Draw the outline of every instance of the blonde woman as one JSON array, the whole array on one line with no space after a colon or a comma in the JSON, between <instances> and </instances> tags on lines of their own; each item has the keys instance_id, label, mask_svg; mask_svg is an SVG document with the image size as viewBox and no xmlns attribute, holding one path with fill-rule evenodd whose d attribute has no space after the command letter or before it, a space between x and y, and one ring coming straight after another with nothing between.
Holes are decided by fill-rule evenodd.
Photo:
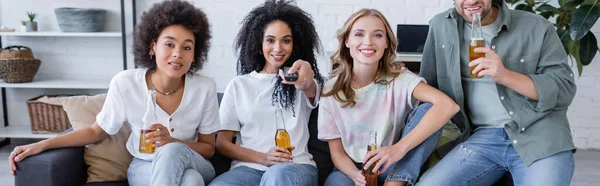
<instances>
[{"instance_id":1,"label":"blonde woman","mask_svg":"<svg viewBox=\"0 0 600 186\"><path fill-rule=\"evenodd\" d=\"M420 167L433 150L441 132L441 128L460 108L447 96L438 90L427 85L423 79L404 68L400 62L392 64L395 54L397 42L387 20L379 11L372 9L362 9L352 15L346 22L338 36L339 46L334 58L338 66L332 73L330 80L326 82L320 100L318 127L320 140L328 141L335 168L324 185L364 185L366 181L361 171L375 163L374 172L380 171L378 179L380 184L393 185L414 185L419 175ZM377 131L377 150L367 153L367 146L369 142L369 131ZM419 106L420 101L425 103Z\"/></svg>"}]
</instances>

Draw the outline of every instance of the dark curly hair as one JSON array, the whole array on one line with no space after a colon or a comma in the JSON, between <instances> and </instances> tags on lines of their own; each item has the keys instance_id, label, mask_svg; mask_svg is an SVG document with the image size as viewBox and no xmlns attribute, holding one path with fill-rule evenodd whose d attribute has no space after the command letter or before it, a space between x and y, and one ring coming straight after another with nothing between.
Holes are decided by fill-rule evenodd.
<instances>
[{"instance_id":1,"label":"dark curly hair","mask_svg":"<svg viewBox=\"0 0 600 186\"><path fill-rule=\"evenodd\" d=\"M211 35L209 27L210 26L205 13L188 2L177 0L172 0L154 4L151 9L143 14L140 22L137 26L134 38L134 58L136 66L147 68L156 68L156 62L152 60L149 54L151 43L156 41L164 28L173 25L181 25L193 33L195 39L194 56L194 60L187 74L191 74L198 70L202 69L203 65L207 58L208 51L210 47L210 42Z\"/></svg>"},{"instance_id":2,"label":"dark curly hair","mask_svg":"<svg viewBox=\"0 0 600 186\"><path fill-rule=\"evenodd\" d=\"M276 20L285 22L291 29L293 40L293 49L290 57L280 68L292 66L295 61L301 59L310 63L316 79L320 87L323 83L324 79L319 72L316 62L315 52L320 53L322 49L313 21L310 15L296 6L285 0L267 0L264 4L253 9L245 18L242 22L243 25L236 38L235 43L235 48L238 53L237 74L242 75L247 74L253 71L261 71L265 66L266 60L263 55L259 53L262 49L262 43L265 30L268 24ZM272 97L272 105L280 104L285 109L291 108L295 115L293 104L295 100L296 92L295 86L282 84L281 78L277 77L277 82Z\"/></svg>"}]
</instances>

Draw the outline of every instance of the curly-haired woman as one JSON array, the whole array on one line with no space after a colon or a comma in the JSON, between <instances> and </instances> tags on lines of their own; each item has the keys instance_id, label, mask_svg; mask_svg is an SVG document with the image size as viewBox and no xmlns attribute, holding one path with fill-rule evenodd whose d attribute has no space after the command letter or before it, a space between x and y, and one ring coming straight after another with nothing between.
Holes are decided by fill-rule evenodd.
<instances>
[{"instance_id":1,"label":"curly-haired woman","mask_svg":"<svg viewBox=\"0 0 600 186\"><path fill-rule=\"evenodd\" d=\"M105 102L93 125L59 136L28 145L16 147L9 159L12 173L17 169L14 162L18 162L27 157L49 149L85 145L102 141L106 136L116 134L125 122L130 123L131 133L126 145L128 152L134 156L128 170L128 181L130 185L204 185L214 178L214 169L208 160L214 153L214 134L218 129L218 104L216 94L216 86L213 80L194 72L201 68L206 59L210 37L209 24L204 13L187 2L175 0L156 4L142 17L134 39L135 64L140 68L122 71L113 77L109 87ZM149 154L139 152L141 120L145 112L149 91L156 91L156 115L158 123L150 126L156 131L145 135L154 137L147 141L156 147L156 152Z\"/></svg>"},{"instance_id":2,"label":"curly-haired woman","mask_svg":"<svg viewBox=\"0 0 600 186\"><path fill-rule=\"evenodd\" d=\"M260 6L253 9L243 21L243 25L237 36L235 44L239 53L237 65L238 76L230 82L224 93L219 112L221 125L216 144L219 152L233 159L231 169L213 180L212 185L317 185L317 168L307 147L309 138L308 123L311 111L316 107L323 78L319 74L314 53L320 49L320 43L311 18L306 12L286 1L269 0ZM285 124L291 143L291 152L275 145L276 124L275 109L281 109ZM283 67L291 67L288 72L298 74L298 79L292 82L283 79ZM231 142L235 133L237 137L235 143Z\"/></svg>"}]
</instances>

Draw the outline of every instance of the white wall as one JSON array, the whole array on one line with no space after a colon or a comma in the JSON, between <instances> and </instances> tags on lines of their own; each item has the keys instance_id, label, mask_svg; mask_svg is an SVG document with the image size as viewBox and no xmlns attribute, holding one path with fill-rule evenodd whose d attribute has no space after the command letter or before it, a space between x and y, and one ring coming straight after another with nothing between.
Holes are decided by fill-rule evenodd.
<instances>
[{"instance_id":1,"label":"white wall","mask_svg":"<svg viewBox=\"0 0 600 186\"><path fill-rule=\"evenodd\" d=\"M361 8L375 8L381 11L392 25L401 24L426 24L432 16L453 6L453 0L307 0L297 0L297 4L312 15L325 50L332 51L336 48L335 30L340 28L349 15ZM235 67L236 59L232 46L236 34L239 29L242 18L254 7L263 2L262 0L191 0L195 5L206 12L210 21L213 35L209 60L202 73L214 78L217 82L218 90L222 91L230 80L235 76ZM577 78L578 90L577 95L569 111L569 118L575 142L578 148L593 148L600 149L600 135L594 135L600 133L599 116L600 104L600 75L596 72L600 71L600 58L596 57L591 65L585 68L581 77ZM120 41L108 41L91 39L57 38L46 38L46 44L55 44L48 48L35 46L34 41L27 41L27 38L14 38L11 42L16 43L27 42L36 47L36 56L53 56L64 58L69 55L81 56L75 61L91 65L83 69L77 65L61 65L40 69L40 75L49 75L58 68L67 68L71 70L82 70L86 73L92 74L111 74L118 70L117 67L96 68L94 64L104 62L108 64L113 57L120 59L120 55L115 48L120 48ZM15 22L13 16L21 14L13 11L16 1L20 7L32 6L34 11L49 12L50 2L42 0L0 0L0 24L9 26ZM113 19L116 23L119 13L117 0L108 1L80 0L75 1L59 0L52 3L64 4L68 3L84 7L99 7L109 9L114 12ZM154 3L161 0L137 0L138 17ZM319 66L325 76L330 66L324 53L319 58ZM41 19L48 21L39 29L56 29L56 23L51 21L53 14L41 15L49 17ZM592 29L596 35L600 35L600 24ZM88 51L86 55L79 54L79 50ZM102 52L100 56L95 56L93 51ZM49 57L43 61L51 61ZM24 99L23 96L14 98ZM110 28L120 29L114 26ZM30 97L35 95L26 95Z\"/></svg>"}]
</instances>

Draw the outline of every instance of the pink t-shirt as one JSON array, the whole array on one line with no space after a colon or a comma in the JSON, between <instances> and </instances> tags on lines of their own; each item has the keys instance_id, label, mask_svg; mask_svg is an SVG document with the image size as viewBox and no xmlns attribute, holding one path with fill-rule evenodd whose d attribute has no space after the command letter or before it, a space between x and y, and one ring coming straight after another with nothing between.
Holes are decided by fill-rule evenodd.
<instances>
[{"instance_id":1,"label":"pink t-shirt","mask_svg":"<svg viewBox=\"0 0 600 186\"><path fill-rule=\"evenodd\" d=\"M348 106L342 109L342 103L338 102L333 96L321 97L318 119L318 139L325 141L340 138L344 147L345 151L354 162L361 162L367 151L367 146L369 142L369 131L377 131L377 144L379 147L392 145L400 139L402 130L405 125L406 118L413 108L418 105L419 101L412 96L413 89L421 82L425 82L425 80L411 72L405 71L388 84L378 84L372 83L359 89L354 89L356 105L353 107ZM337 76L328 81L323 88L325 92L331 90L337 78Z\"/></svg>"}]
</instances>

